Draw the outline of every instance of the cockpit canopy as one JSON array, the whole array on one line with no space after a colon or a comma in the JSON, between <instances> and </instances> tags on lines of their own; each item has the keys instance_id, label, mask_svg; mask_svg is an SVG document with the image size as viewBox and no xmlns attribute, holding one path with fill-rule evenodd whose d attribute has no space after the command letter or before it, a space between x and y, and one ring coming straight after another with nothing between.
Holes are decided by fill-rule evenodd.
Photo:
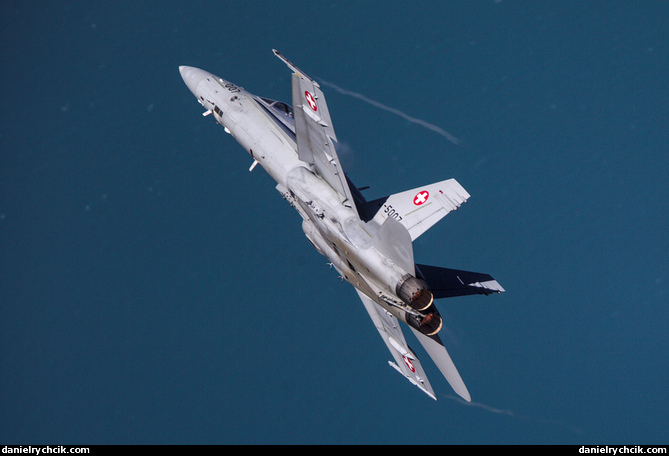
<instances>
[{"instance_id":1,"label":"cockpit canopy","mask_svg":"<svg viewBox=\"0 0 669 456\"><path fill-rule=\"evenodd\" d=\"M275 121L281 128L289 134L294 137L295 133L295 129L293 113L293 109L291 105L280 101L259 97L255 97L255 99Z\"/></svg>"},{"instance_id":2,"label":"cockpit canopy","mask_svg":"<svg viewBox=\"0 0 669 456\"><path fill-rule=\"evenodd\" d=\"M279 113L290 118L294 117L293 116L293 107L283 102L278 101L265 98L261 98L268 106L271 110Z\"/></svg>"}]
</instances>

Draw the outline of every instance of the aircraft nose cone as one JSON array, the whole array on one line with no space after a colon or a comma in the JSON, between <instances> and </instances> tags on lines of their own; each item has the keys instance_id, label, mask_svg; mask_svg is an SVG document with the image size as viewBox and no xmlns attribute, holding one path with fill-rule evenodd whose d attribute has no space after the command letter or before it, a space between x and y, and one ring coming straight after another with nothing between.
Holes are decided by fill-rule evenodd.
<instances>
[{"instance_id":1,"label":"aircraft nose cone","mask_svg":"<svg viewBox=\"0 0 669 456\"><path fill-rule=\"evenodd\" d=\"M179 69L181 75L184 82L192 93L197 96L197 87L201 80L205 78L207 73L197 68L188 66L180 66Z\"/></svg>"}]
</instances>

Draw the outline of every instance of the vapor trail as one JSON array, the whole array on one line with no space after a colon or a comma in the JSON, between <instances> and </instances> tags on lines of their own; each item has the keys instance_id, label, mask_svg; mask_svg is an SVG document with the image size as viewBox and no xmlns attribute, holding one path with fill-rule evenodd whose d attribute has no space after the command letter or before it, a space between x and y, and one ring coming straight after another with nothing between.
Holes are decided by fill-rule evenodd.
<instances>
[{"instance_id":1,"label":"vapor trail","mask_svg":"<svg viewBox=\"0 0 669 456\"><path fill-rule=\"evenodd\" d=\"M399 116L410 122L418 124L443 136L453 143L459 145L461 141L448 132L437 126L420 119L411 116L395 108L390 107L369 98L359 93L347 90L340 87L333 83L320 79L319 80L322 84L329 87L342 94L357 98L371 105Z\"/></svg>"},{"instance_id":2,"label":"vapor trail","mask_svg":"<svg viewBox=\"0 0 669 456\"><path fill-rule=\"evenodd\" d=\"M512 410L506 409L500 409L476 402L467 402L462 399L458 397L452 396L443 396L449 399L456 401L464 405L480 408L487 411L497 414L505 415L513 417L518 417Z\"/></svg>"},{"instance_id":3,"label":"vapor trail","mask_svg":"<svg viewBox=\"0 0 669 456\"><path fill-rule=\"evenodd\" d=\"M443 397L455 401L463 405L480 408L486 411L500 415L504 415L516 418L520 420L529 421L541 424L560 426L568 429L575 434L583 434L580 429L565 423L558 421L542 419L538 419L520 415L509 409L501 409L476 402L465 402L462 398L449 395L440 394Z\"/></svg>"}]
</instances>

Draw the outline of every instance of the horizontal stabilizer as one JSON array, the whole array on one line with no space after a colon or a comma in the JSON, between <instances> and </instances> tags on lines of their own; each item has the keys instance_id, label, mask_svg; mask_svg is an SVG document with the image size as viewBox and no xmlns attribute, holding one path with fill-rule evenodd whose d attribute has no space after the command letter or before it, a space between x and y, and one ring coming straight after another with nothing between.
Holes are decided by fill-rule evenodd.
<instances>
[{"instance_id":1,"label":"horizontal stabilizer","mask_svg":"<svg viewBox=\"0 0 669 456\"><path fill-rule=\"evenodd\" d=\"M465 400L471 403L471 397L458 371L438 335L428 336L412 328L411 329L446 379L455 392Z\"/></svg>"},{"instance_id":2,"label":"horizontal stabilizer","mask_svg":"<svg viewBox=\"0 0 669 456\"><path fill-rule=\"evenodd\" d=\"M392 315L386 311L363 293L356 289L359 296L371 318L375 326L396 362L388 361L389 365L395 369L412 383L433 399L437 400L434 392L428 380L421 364L413 351L407 344L401 329L399 321Z\"/></svg>"},{"instance_id":3,"label":"horizontal stabilizer","mask_svg":"<svg viewBox=\"0 0 669 456\"><path fill-rule=\"evenodd\" d=\"M468 295L477 294L483 294L488 295L492 293L499 293L505 291L503 287L491 276L487 274L416 264L417 271L428 284L432 292L435 299Z\"/></svg>"}]
</instances>

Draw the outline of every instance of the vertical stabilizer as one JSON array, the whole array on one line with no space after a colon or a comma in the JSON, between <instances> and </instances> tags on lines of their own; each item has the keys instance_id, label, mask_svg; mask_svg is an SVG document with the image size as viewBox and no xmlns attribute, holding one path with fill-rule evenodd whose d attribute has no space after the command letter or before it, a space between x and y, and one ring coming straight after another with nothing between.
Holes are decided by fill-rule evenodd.
<instances>
[{"instance_id":1,"label":"vertical stabilizer","mask_svg":"<svg viewBox=\"0 0 669 456\"><path fill-rule=\"evenodd\" d=\"M399 222L392 218L387 218L374 237L374 247L382 254L389 258L404 270L412 275L415 275L415 266L413 252L412 240L410 235L406 228Z\"/></svg>"},{"instance_id":2,"label":"vertical stabilizer","mask_svg":"<svg viewBox=\"0 0 669 456\"><path fill-rule=\"evenodd\" d=\"M409 232L412 240L416 239L450 212L460 207L471 196L454 178L443 181L409 190L365 203L360 212L362 216L368 218L375 214L372 219L375 223L382 224L387 218L394 218L404 225Z\"/></svg>"}]
</instances>

